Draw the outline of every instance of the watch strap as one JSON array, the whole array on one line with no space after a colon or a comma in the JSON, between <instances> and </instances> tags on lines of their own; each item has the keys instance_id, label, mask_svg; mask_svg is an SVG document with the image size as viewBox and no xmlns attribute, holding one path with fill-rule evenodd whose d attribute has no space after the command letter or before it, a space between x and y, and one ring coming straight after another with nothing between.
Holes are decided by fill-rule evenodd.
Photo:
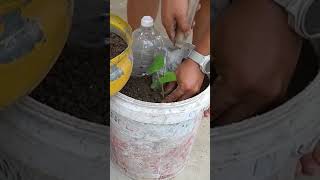
<instances>
[{"instance_id":1,"label":"watch strap","mask_svg":"<svg viewBox=\"0 0 320 180\"><path fill-rule=\"evenodd\" d=\"M313 38L317 36L310 35L306 29L305 28L305 17L310 7L315 1L316 0L272 0L284 8L288 13L289 17L288 22L289 24L295 31L297 33L301 36L307 39Z\"/></svg>"},{"instance_id":2,"label":"watch strap","mask_svg":"<svg viewBox=\"0 0 320 180\"><path fill-rule=\"evenodd\" d=\"M199 65L202 72L206 74L208 74L211 72L207 72L206 68L207 64L210 60L210 55L206 56L203 55L194 50L192 50L189 55L189 58L195 62Z\"/></svg>"},{"instance_id":3,"label":"watch strap","mask_svg":"<svg viewBox=\"0 0 320 180\"><path fill-rule=\"evenodd\" d=\"M202 65L205 60L204 56L196 51L194 50L192 50L189 55L189 58L193 60L195 62L201 66L202 66Z\"/></svg>"}]
</instances>

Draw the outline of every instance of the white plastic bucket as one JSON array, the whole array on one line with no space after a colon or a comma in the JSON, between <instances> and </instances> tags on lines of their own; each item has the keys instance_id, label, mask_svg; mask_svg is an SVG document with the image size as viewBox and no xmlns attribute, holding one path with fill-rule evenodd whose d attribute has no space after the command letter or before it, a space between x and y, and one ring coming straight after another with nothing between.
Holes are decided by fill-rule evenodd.
<instances>
[{"instance_id":1,"label":"white plastic bucket","mask_svg":"<svg viewBox=\"0 0 320 180\"><path fill-rule=\"evenodd\" d=\"M203 116L203 112L209 107L210 99L210 85L206 90L194 97L184 101L173 103L150 103L136 100L120 93L110 99L111 110L110 115L111 157L113 163L118 166L120 170L130 177L136 179L168 179L174 177L183 170L189 157L194 140L197 133L197 130Z\"/></svg>"}]
</instances>

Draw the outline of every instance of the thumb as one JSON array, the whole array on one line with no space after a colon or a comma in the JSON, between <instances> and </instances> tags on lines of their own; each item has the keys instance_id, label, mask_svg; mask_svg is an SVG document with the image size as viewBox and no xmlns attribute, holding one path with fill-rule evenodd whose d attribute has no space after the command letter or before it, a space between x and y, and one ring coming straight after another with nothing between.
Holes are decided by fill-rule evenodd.
<instances>
[{"instance_id":1,"label":"thumb","mask_svg":"<svg viewBox=\"0 0 320 180\"><path fill-rule=\"evenodd\" d=\"M204 116L206 117L210 117L210 106L206 111L205 109Z\"/></svg>"},{"instance_id":2,"label":"thumb","mask_svg":"<svg viewBox=\"0 0 320 180\"><path fill-rule=\"evenodd\" d=\"M172 18L167 18L164 20L162 20L162 23L171 41L174 41L176 34L176 23L174 19Z\"/></svg>"},{"instance_id":3,"label":"thumb","mask_svg":"<svg viewBox=\"0 0 320 180\"><path fill-rule=\"evenodd\" d=\"M169 94L170 93L176 88L177 84L176 82L171 82L167 84L165 88L165 94Z\"/></svg>"}]
</instances>

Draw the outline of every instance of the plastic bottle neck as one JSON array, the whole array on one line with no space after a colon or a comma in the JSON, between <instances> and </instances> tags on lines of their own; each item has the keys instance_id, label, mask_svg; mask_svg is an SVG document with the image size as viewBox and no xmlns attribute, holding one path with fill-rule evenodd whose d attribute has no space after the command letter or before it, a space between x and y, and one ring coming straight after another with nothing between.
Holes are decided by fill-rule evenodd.
<instances>
[{"instance_id":1,"label":"plastic bottle neck","mask_svg":"<svg viewBox=\"0 0 320 180\"><path fill-rule=\"evenodd\" d=\"M143 31L153 31L154 30L154 26L149 27L141 26L140 25L140 29Z\"/></svg>"}]
</instances>

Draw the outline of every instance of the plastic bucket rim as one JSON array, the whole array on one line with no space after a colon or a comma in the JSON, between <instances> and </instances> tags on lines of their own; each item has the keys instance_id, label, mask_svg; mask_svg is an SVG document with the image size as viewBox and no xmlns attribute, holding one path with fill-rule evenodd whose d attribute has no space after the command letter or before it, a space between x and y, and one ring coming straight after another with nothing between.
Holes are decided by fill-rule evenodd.
<instances>
[{"instance_id":1,"label":"plastic bucket rim","mask_svg":"<svg viewBox=\"0 0 320 180\"><path fill-rule=\"evenodd\" d=\"M111 21L110 22L110 30L112 33L112 29L116 29L118 31L124 33L120 36L123 38L122 36L125 36L126 38L125 40L127 44L127 48L121 53L115 57L111 59L110 63L115 65L119 63L123 57L128 56L126 55L130 54L132 43L132 39L131 35L132 33L132 29L130 25L120 17L114 14L110 13L110 17L112 18L116 18L119 21L125 25L125 28L130 32L128 32L129 34L128 35L126 31L125 33L125 30L115 26L115 22ZM120 35L117 33L116 33L116 34ZM114 31L113 33L115 33Z\"/></svg>"},{"instance_id":2,"label":"plastic bucket rim","mask_svg":"<svg viewBox=\"0 0 320 180\"><path fill-rule=\"evenodd\" d=\"M166 109L175 107L180 107L194 102L199 99L201 98L199 97L205 96L206 93L210 93L210 85L208 85L208 86L205 90L193 97L182 101L169 103L157 103L149 102L138 100L121 93L121 92L118 93L114 96L119 98L127 103L130 103L138 106L145 107L161 109Z\"/></svg>"}]
</instances>

